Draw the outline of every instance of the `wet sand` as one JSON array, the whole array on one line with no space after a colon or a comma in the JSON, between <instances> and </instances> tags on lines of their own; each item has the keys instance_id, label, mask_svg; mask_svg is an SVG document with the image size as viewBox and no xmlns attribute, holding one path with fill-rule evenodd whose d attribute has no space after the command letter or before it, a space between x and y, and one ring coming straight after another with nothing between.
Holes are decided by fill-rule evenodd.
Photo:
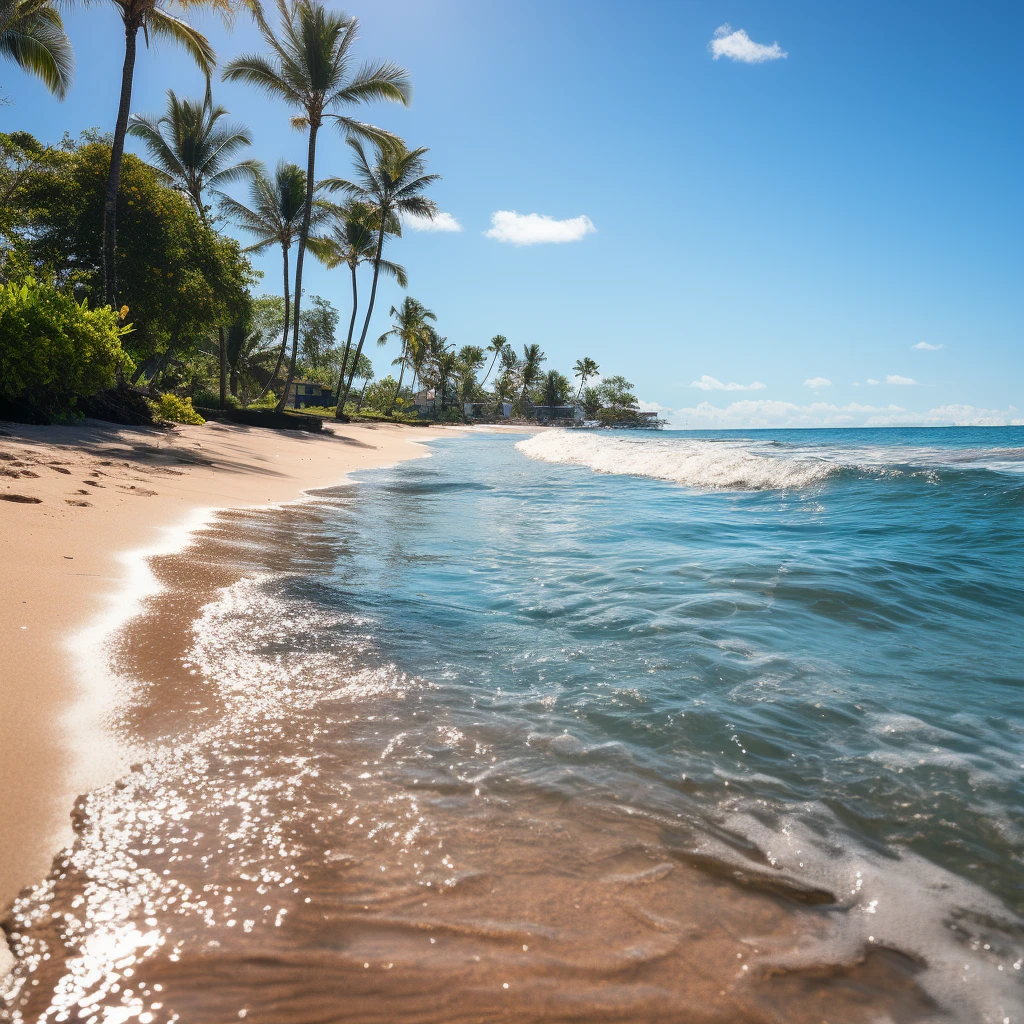
<instances>
[{"instance_id":1,"label":"wet sand","mask_svg":"<svg viewBox=\"0 0 1024 1024\"><path fill-rule=\"evenodd\" d=\"M380 425L332 426L333 434L307 435L216 424L169 429L121 428L88 420L84 425L44 427L0 424L0 529L3 557L0 561L0 650L0 906L7 906L21 888L44 877L55 851L71 841L69 811L77 795L110 781L126 768L131 751L107 730L108 695L82 674L81 649L93 641L88 628L125 612L148 576L140 560L125 557L129 552L181 545L184 529L216 508L258 506L297 499L304 489L339 483L348 471L383 465L426 454L416 442L439 434L442 430ZM7 952L0 942L0 973Z\"/></svg>"},{"instance_id":2,"label":"wet sand","mask_svg":"<svg viewBox=\"0 0 1024 1024\"><path fill-rule=\"evenodd\" d=\"M110 726L139 757L117 780L94 789L74 805L75 839L44 883L21 899L7 923L22 963L7 993L13 1020L105 1018L105 1008L127 1021L257 1021L637 1021L804 1024L932 1020L936 1008L916 980L922 966L893 949L836 946L837 900L772 870L764 853L752 847L709 858L684 822L654 813L623 793L621 806L572 796L532 786L495 763L485 735L470 743L430 698L436 682L410 677L379 658L368 624L303 615L301 604L279 606L252 581L292 576L303 586L334 557L345 556L344 539L315 530L316 504L221 514L184 550L150 560L163 589L115 639L115 666L133 684Z\"/></svg>"}]
</instances>

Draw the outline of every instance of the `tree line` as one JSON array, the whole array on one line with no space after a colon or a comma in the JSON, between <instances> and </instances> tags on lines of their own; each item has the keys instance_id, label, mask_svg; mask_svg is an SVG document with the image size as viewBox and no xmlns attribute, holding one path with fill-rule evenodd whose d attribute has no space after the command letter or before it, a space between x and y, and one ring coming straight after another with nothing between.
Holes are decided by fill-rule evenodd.
<instances>
[{"instance_id":1,"label":"tree line","mask_svg":"<svg viewBox=\"0 0 1024 1024\"><path fill-rule=\"evenodd\" d=\"M210 9L229 23L239 11L251 16L264 43L262 52L241 54L222 67L221 78L248 86L291 109L291 124L306 134L306 167L282 160L272 171L244 154L252 135L213 100L216 55L205 37L161 0L111 0L124 23L124 53L119 100L112 134L90 131L53 147L23 131L0 135L0 280L53 288L73 296L90 310L105 306L117 312L117 341L127 355L118 368L136 384L198 396L203 402L273 404L282 412L297 372L331 389L339 417L351 403L391 415L408 410L417 384L434 390L437 415L475 401L509 402L520 415L577 401L596 417L605 409L624 415L637 408L629 383L616 376L589 387L599 371L592 359L578 360L572 380L555 370L542 371L545 355L536 344L523 346L521 356L499 334L486 346L465 345L457 351L437 330L434 314L411 296L390 311L394 323L377 341L399 340L398 376L375 382L366 347L382 274L406 289L409 275L388 256L407 217L434 218L438 207L425 194L438 175L426 171L426 147L410 149L398 135L353 116L360 106L377 101L408 105L412 90L407 71L390 61L355 62L358 20L328 9L317 0L275 0L272 18L256 0L179 0L180 10ZM0 55L41 80L60 99L70 88L75 59L56 5L48 0L0 0ZM204 96L189 99L167 89L165 110L157 116L130 111L139 33L184 47L207 78ZM302 291L307 255L344 275L352 299L339 341L340 314L326 299ZM317 160L317 141L325 128L342 133L353 164L347 174L324 173ZM281 295L256 296L250 255L273 251L280 255ZM128 135L142 141L146 160L124 152ZM227 193L231 185L244 186L243 199ZM235 227L243 243L224 232Z\"/></svg>"}]
</instances>

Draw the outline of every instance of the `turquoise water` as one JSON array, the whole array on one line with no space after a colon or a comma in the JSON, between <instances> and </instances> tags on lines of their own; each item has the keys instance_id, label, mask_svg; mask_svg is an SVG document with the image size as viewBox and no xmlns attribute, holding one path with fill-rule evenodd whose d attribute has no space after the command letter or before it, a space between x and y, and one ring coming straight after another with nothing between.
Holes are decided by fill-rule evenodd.
<instances>
[{"instance_id":1,"label":"turquoise water","mask_svg":"<svg viewBox=\"0 0 1024 1024\"><path fill-rule=\"evenodd\" d=\"M577 784L565 771L586 765L589 784L622 787L660 806L670 802L683 781L711 806L727 799L770 829L790 815L826 841L891 856L907 850L980 886L1020 913L1024 903L1024 428L545 435L517 447L518 438L479 436L432 443L433 458L364 476L358 516L343 520L358 558L339 560L320 595L327 601L338 595L373 622L381 650L410 672L445 683L443 698L489 714L490 730L519 745L517 770L553 786ZM653 469L706 484L693 487L630 474ZM729 490L705 486L724 464ZM567 739L526 746L530 732Z\"/></svg>"},{"instance_id":2,"label":"turquoise water","mask_svg":"<svg viewBox=\"0 0 1024 1024\"><path fill-rule=\"evenodd\" d=\"M139 677L131 739L148 747L130 773L76 805L76 839L47 880L17 902L7 925L20 966L0 991L19 1021L87 1006L145 1022L474 1021L754 1024L1024 1024L1024 428L933 430L464 434L429 443L430 457L367 473L304 504L220 515L192 546L156 565L169 597L125 632ZM148 637L179 638L181 654L147 662Z\"/></svg>"}]
</instances>

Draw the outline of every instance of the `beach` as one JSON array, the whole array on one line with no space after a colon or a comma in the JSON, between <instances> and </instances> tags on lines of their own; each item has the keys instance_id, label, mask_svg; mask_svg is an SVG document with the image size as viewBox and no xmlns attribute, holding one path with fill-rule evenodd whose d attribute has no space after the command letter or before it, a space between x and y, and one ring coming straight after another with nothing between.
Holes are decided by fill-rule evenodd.
<instances>
[{"instance_id":1,"label":"beach","mask_svg":"<svg viewBox=\"0 0 1024 1024\"><path fill-rule=\"evenodd\" d=\"M140 552L180 548L190 527L202 524L214 510L298 501L305 489L339 484L349 472L423 456L427 451L417 443L444 432L442 428L411 429L389 424L339 425L322 434L263 430L216 423L165 429L124 428L89 420L83 425L44 427L3 424L0 439L0 491L39 501L0 501L0 534L4 538L0 585L4 597L0 626L3 661L0 673L0 839L0 904L6 907L22 887L43 878L55 853L71 840L71 808L77 795L113 778L126 768L125 750L104 731L105 696L86 684L82 655L90 627L107 628L127 613L150 584Z\"/></svg>"},{"instance_id":2,"label":"beach","mask_svg":"<svg viewBox=\"0 0 1024 1024\"><path fill-rule=\"evenodd\" d=\"M339 438L259 436L213 425L165 434L87 430L60 453L27 430L2 441L37 477L8 478L11 488L40 487L37 514L89 479L112 525L80 542L103 586L51 624L53 689L22 711L22 729L47 739L50 758L21 754L33 770L16 826L27 839L44 796L54 807L22 861L28 883L4 923L18 962L0 990L15 1023L46 1019L173 1021L586 1021L793 1024L1020 1020L1018 735L1021 708L1012 674L1024 435L1021 431L787 432L740 434L430 431L346 427ZM128 492L133 486L166 493L166 517L134 522ZM59 524L25 556L79 562ZM42 491L45 468L65 459L63 482Z\"/></svg>"}]
</instances>

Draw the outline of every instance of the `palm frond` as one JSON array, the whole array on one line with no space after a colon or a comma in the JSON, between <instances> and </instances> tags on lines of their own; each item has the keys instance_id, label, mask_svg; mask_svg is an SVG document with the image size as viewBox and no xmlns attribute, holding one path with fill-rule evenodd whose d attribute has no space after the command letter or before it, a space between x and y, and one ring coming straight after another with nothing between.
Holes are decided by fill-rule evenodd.
<instances>
[{"instance_id":1,"label":"palm frond","mask_svg":"<svg viewBox=\"0 0 1024 1024\"><path fill-rule=\"evenodd\" d=\"M412 93L411 81L406 70L393 62L376 62L364 64L346 86L331 97L331 102L348 104L384 100L400 103L407 106L411 103Z\"/></svg>"},{"instance_id":2,"label":"palm frond","mask_svg":"<svg viewBox=\"0 0 1024 1024\"><path fill-rule=\"evenodd\" d=\"M207 76L211 75L216 65L216 56L211 45L204 35L185 21L174 16L155 4L146 15L144 24L155 37L163 38L180 46L190 55L199 67Z\"/></svg>"},{"instance_id":3,"label":"palm frond","mask_svg":"<svg viewBox=\"0 0 1024 1024\"><path fill-rule=\"evenodd\" d=\"M296 105L301 104L301 98L282 78L276 65L262 54L243 54L233 59L226 65L222 74L222 80L232 82L240 82L251 86L273 98L279 98Z\"/></svg>"},{"instance_id":4,"label":"palm frond","mask_svg":"<svg viewBox=\"0 0 1024 1024\"><path fill-rule=\"evenodd\" d=\"M7 0L10 9L1 12L7 23L0 33L0 58L6 58L19 66L22 70L39 78L50 92L62 100L66 95L73 77L75 64L73 51L59 14L54 8L37 3L19 5L15 0Z\"/></svg>"}]
</instances>

